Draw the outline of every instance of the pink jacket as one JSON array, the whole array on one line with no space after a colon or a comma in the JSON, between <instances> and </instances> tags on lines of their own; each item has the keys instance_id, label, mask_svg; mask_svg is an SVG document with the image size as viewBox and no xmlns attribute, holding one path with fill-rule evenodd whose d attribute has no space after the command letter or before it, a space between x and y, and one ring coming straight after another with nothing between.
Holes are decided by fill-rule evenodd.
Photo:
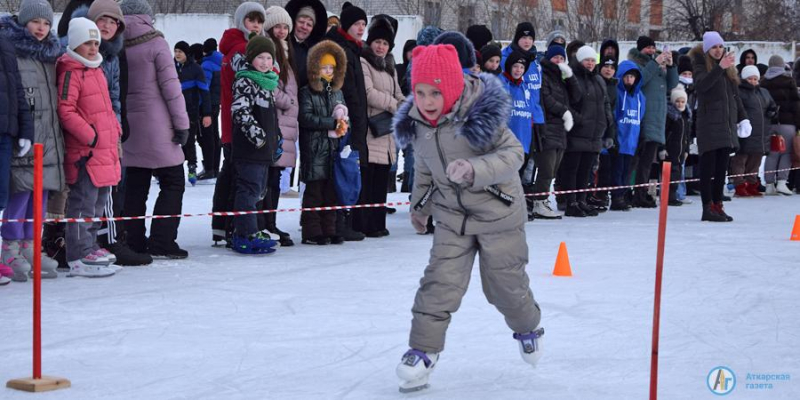
<instances>
[{"instance_id":1,"label":"pink jacket","mask_svg":"<svg viewBox=\"0 0 800 400\"><path fill-rule=\"evenodd\" d=\"M96 188L116 185L120 181L121 173L118 149L118 143L121 137L121 128L116 118L110 99L106 78L101 68L88 68L65 53L57 62L58 88L58 114L65 140L65 153L64 170L67 184L75 184L78 177L78 164L85 158L87 173Z\"/></svg>"},{"instance_id":2,"label":"pink jacket","mask_svg":"<svg viewBox=\"0 0 800 400\"><path fill-rule=\"evenodd\" d=\"M298 87L294 72L290 70L288 74L289 77L286 85L281 80L277 89L273 92L278 111L278 116L280 129L283 139L283 153L274 166L277 167L296 167L298 132L298 114L299 110L298 95Z\"/></svg>"}]
</instances>

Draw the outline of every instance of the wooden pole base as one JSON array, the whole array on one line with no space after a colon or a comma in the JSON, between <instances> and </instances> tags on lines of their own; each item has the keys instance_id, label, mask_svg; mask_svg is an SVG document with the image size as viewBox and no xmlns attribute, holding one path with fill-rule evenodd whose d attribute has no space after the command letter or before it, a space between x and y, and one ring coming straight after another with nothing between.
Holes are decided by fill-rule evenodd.
<instances>
[{"instance_id":1,"label":"wooden pole base","mask_svg":"<svg viewBox=\"0 0 800 400\"><path fill-rule=\"evenodd\" d=\"M8 381L6 386L12 389L29 392L41 392L65 389L71 387L71 382L65 378L46 376L42 376L42 379L26 378L16 379Z\"/></svg>"}]
</instances>

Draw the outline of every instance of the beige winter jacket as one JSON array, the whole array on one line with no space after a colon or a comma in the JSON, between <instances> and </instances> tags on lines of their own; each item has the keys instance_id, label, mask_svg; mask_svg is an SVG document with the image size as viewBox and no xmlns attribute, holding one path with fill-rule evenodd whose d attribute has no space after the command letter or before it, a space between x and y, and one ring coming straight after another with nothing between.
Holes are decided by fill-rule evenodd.
<instances>
[{"instance_id":1,"label":"beige winter jacket","mask_svg":"<svg viewBox=\"0 0 800 400\"><path fill-rule=\"evenodd\" d=\"M435 129L420 114L412 99L402 104L395 118L395 134L402 148L412 141L415 153L415 174L411 202L412 208L424 214L433 215L437 224L445 224L447 228L461 235L472 235L504 231L521 227L526 220L525 202L518 172L523 163L524 152L520 143L507 126L511 105L509 97L498 78L482 73L480 78L465 77L465 90L450 114L441 117ZM458 185L450 181L445 173L448 163L458 159L464 159L470 162L474 169L474 183Z\"/></svg>"},{"instance_id":2,"label":"beige winter jacket","mask_svg":"<svg viewBox=\"0 0 800 400\"><path fill-rule=\"evenodd\" d=\"M399 85L394 65L394 58L389 54L384 58L377 57L367 48L362 56L361 61L365 84L369 118L385 111L396 115L398 106L403 102L405 98ZM369 154L369 163L388 165L395 164L396 158L395 141L391 133L377 138L368 129L367 142Z\"/></svg>"}]
</instances>

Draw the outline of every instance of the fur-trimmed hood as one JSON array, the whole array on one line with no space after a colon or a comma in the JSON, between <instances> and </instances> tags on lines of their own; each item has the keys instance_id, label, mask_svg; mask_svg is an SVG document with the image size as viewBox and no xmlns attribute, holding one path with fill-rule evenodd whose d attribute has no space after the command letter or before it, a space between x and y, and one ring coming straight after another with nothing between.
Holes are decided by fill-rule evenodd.
<instances>
[{"instance_id":1,"label":"fur-trimmed hood","mask_svg":"<svg viewBox=\"0 0 800 400\"><path fill-rule=\"evenodd\" d=\"M453 107L453 111L449 114L440 118L440 126L450 121L462 124L459 129L457 135L463 135L467 140L472 148L485 151L493 141L495 135L502 131L498 128L508 123L511 106L511 100L502 83L497 77L491 74L481 73L478 78L472 77L465 77L465 87L462 95ZM411 95L398 109L393 121L395 135L401 147L404 147L413 140L416 134L415 124L419 123L428 124L414 105L414 99Z\"/></svg>"},{"instance_id":2,"label":"fur-trimmed hood","mask_svg":"<svg viewBox=\"0 0 800 400\"><path fill-rule=\"evenodd\" d=\"M649 61L654 60L654 58L643 53L634 47L629 50L628 55L628 60L632 61L641 66L645 66Z\"/></svg>"},{"instance_id":3,"label":"fur-trimmed hood","mask_svg":"<svg viewBox=\"0 0 800 400\"><path fill-rule=\"evenodd\" d=\"M703 51L703 47L702 43L694 47L688 54L692 61L692 65L705 65L707 71L711 71L715 65L720 64L715 61ZM726 70L726 76L738 86L740 82L740 80L737 69L732 66Z\"/></svg>"},{"instance_id":4,"label":"fur-trimmed hood","mask_svg":"<svg viewBox=\"0 0 800 400\"><path fill-rule=\"evenodd\" d=\"M100 46L100 53L103 57L104 60L110 60L117 57L124 47L124 30L116 34L114 40L110 41L102 40ZM71 14L70 19L81 18L88 18L89 5L82 5L75 9ZM59 40L62 46L66 48L68 46L69 36L64 34Z\"/></svg>"},{"instance_id":5,"label":"fur-trimmed hood","mask_svg":"<svg viewBox=\"0 0 800 400\"><path fill-rule=\"evenodd\" d=\"M343 49L337 44L330 40L323 40L311 48L308 55L307 68L307 74L310 88L318 93L323 91L320 72L320 65L322 57L326 54L332 54L337 64L334 70L334 77L332 83L332 90L339 90L342 88L347 68L347 58Z\"/></svg>"},{"instance_id":6,"label":"fur-trimmed hood","mask_svg":"<svg viewBox=\"0 0 800 400\"><path fill-rule=\"evenodd\" d=\"M670 120L675 121L679 120L684 112L686 114L688 119L691 120L691 110L688 104L683 112L678 110L673 103L670 103L667 110L668 112L667 116Z\"/></svg>"},{"instance_id":7,"label":"fur-trimmed hood","mask_svg":"<svg viewBox=\"0 0 800 400\"><path fill-rule=\"evenodd\" d=\"M381 72L386 72L393 76L395 72L395 60L392 53L387 53L386 57L378 57L369 46L362 48L361 57L365 59L372 67Z\"/></svg>"},{"instance_id":8,"label":"fur-trimmed hood","mask_svg":"<svg viewBox=\"0 0 800 400\"><path fill-rule=\"evenodd\" d=\"M17 57L36 60L41 62L54 64L60 56L64 54L65 48L59 42L55 34L51 33L41 42L36 39L24 26L20 25L16 16L5 16L0 18L0 37L8 41L13 44Z\"/></svg>"},{"instance_id":9,"label":"fur-trimmed hood","mask_svg":"<svg viewBox=\"0 0 800 400\"><path fill-rule=\"evenodd\" d=\"M316 16L316 20L308 39L311 43L315 43L323 38L327 30L327 12L325 6L318 0L290 0L284 8L294 22L296 21L297 15L302 8L306 7L310 7L313 9Z\"/></svg>"}]
</instances>

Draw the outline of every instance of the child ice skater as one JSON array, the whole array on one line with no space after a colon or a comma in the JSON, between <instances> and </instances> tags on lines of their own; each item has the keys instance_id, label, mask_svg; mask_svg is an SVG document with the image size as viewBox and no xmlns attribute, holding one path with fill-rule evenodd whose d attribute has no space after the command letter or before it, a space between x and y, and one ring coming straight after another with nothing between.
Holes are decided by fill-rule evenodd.
<instances>
[{"instance_id":1,"label":"child ice skater","mask_svg":"<svg viewBox=\"0 0 800 400\"><path fill-rule=\"evenodd\" d=\"M100 67L104 58L98 53L101 40L100 32L95 23L85 18L73 18L69 25L69 45L66 53L57 61L58 89L59 93L58 114L64 134L66 148L64 166L66 181L70 189L66 214L67 218L90 218L102 215L110 193L110 188L120 181L121 172L118 151L118 143L121 137L121 128L113 109L104 72ZM108 251L98 246L96 238L100 223L69 223L66 230L66 256L70 271L68 276L103 277L112 275L117 271L110 263Z\"/></svg>"},{"instance_id":2,"label":"child ice skater","mask_svg":"<svg viewBox=\"0 0 800 400\"><path fill-rule=\"evenodd\" d=\"M243 70L237 71L233 91L232 111L234 127L232 135L232 157L235 170L235 192L234 211L255 211L266 194L269 168L282 154L282 140L278 124L278 118L273 91L278 87L278 74L273 70L275 49L274 43L266 37L253 34L246 47L246 63ZM269 254L275 252L276 242L258 230L257 215L253 214L236 216L234 221L233 250L243 254Z\"/></svg>"},{"instance_id":3,"label":"child ice skater","mask_svg":"<svg viewBox=\"0 0 800 400\"><path fill-rule=\"evenodd\" d=\"M522 186L518 172L523 163L524 151L519 141L507 126L512 103L498 78L483 73L479 79L466 78L460 68L457 53L451 44L415 48L413 53L414 65L411 76L413 97L401 106L395 118L395 133L402 148L411 142L415 150L415 172L411 216L412 224L418 232L424 232L429 214L437 221L430 260L420 284L412 309L413 317L409 343L411 348L404 354L396 372L401 379L400 392L423 390L444 346L445 335L452 313L457 311L468 285L475 256L479 255L483 289L488 301L501 312L519 345L523 360L535 366L541 354L540 343L544 330L539 326L541 311L533 297L525 269L529 258L524 227L526 212Z\"/></svg>"}]
</instances>

